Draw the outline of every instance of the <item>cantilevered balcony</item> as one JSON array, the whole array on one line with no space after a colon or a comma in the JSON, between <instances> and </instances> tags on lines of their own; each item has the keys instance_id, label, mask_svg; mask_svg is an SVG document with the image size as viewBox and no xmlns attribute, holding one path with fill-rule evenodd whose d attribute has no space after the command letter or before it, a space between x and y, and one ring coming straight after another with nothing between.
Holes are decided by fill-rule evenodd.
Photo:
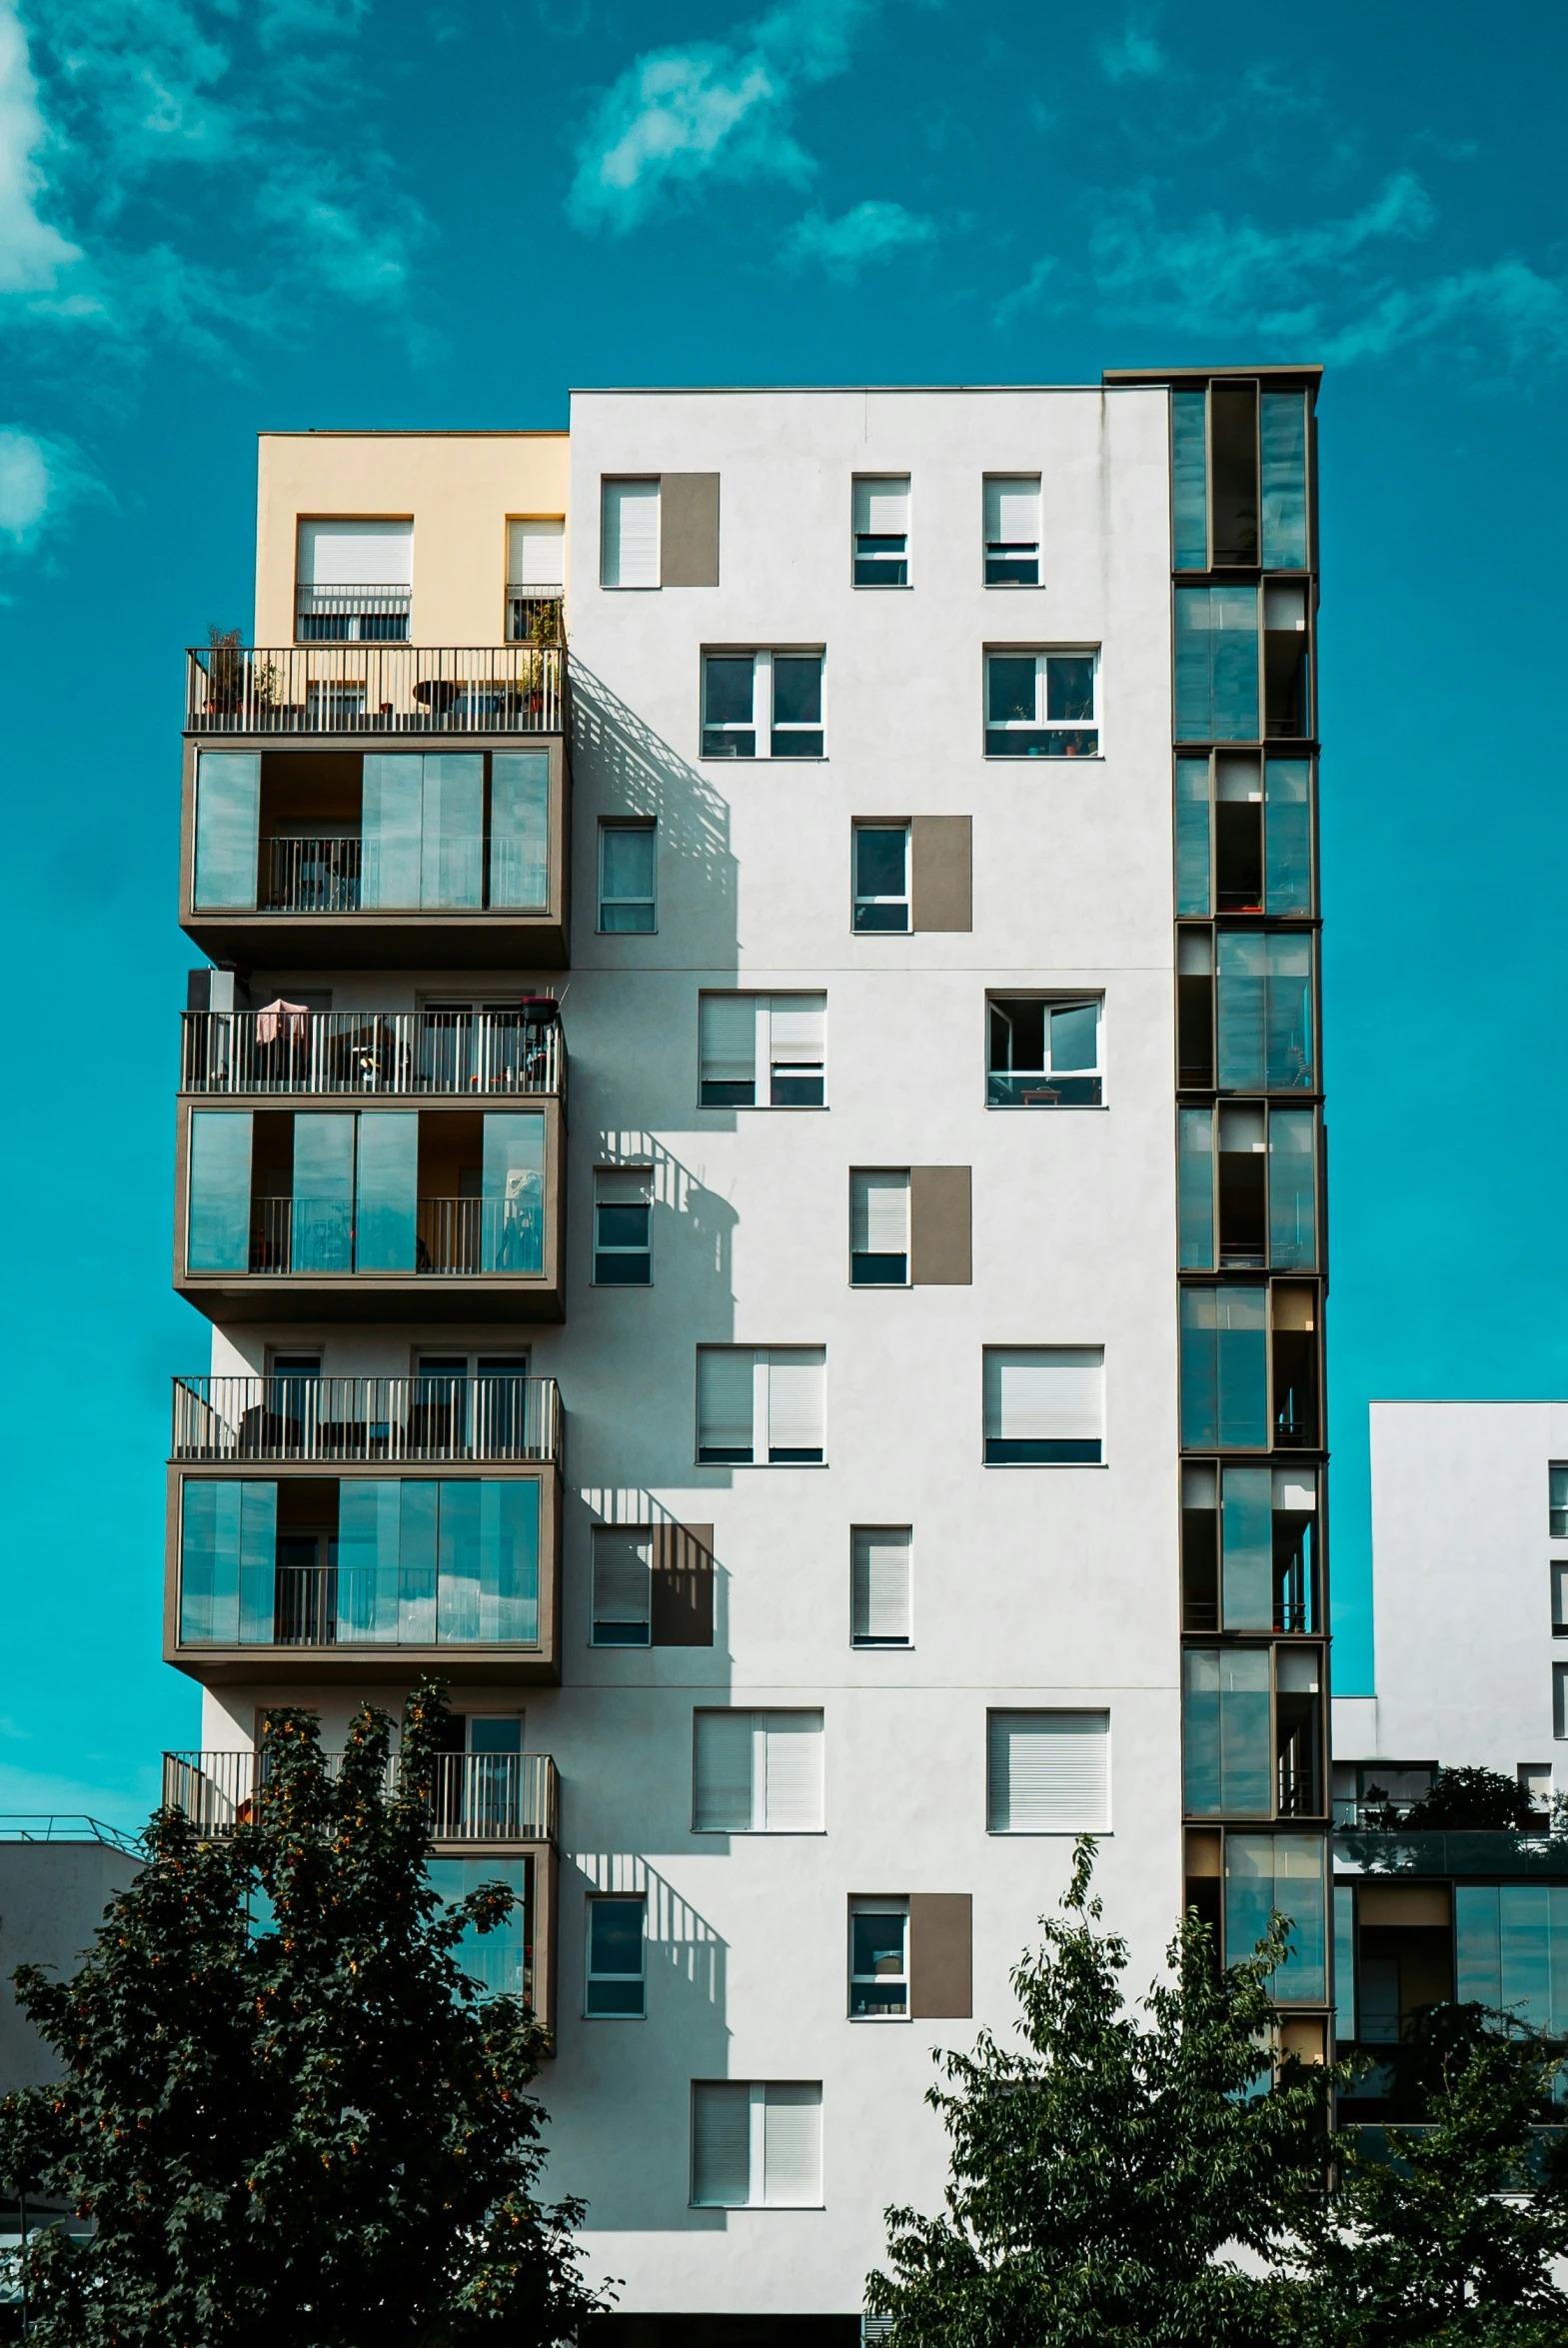
<instances>
[{"instance_id":1,"label":"cantilevered balcony","mask_svg":"<svg viewBox=\"0 0 1568 2348\"><path fill-rule=\"evenodd\" d=\"M400 642L355 640L262 649L225 644L187 649L186 732L210 736L302 736L558 734L562 731L563 653L559 647L529 642L479 648L425 648Z\"/></svg>"},{"instance_id":2,"label":"cantilevered balcony","mask_svg":"<svg viewBox=\"0 0 1568 2348\"><path fill-rule=\"evenodd\" d=\"M403 1097L560 1096L565 1092L566 1051L554 1001L531 1001L514 1008L476 1011L320 1012L286 1006L270 1010L188 1011L183 1015L181 1089L194 1095Z\"/></svg>"},{"instance_id":3,"label":"cantilevered balcony","mask_svg":"<svg viewBox=\"0 0 1568 2348\"><path fill-rule=\"evenodd\" d=\"M189 1375L173 1379L172 1458L184 1462L479 1462L560 1464L563 1414L556 1380L498 1371L473 1375L432 1371L413 1376L326 1376L296 1372L259 1376Z\"/></svg>"}]
</instances>

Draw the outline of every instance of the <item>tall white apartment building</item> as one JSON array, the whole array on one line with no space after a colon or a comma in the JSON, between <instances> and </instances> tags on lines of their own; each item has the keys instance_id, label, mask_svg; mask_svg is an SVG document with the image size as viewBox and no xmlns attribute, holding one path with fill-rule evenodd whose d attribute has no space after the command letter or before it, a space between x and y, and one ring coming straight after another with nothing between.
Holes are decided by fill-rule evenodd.
<instances>
[{"instance_id":1,"label":"tall white apartment building","mask_svg":"<svg viewBox=\"0 0 1568 2348\"><path fill-rule=\"evenodd\" d=\"M330 1740L366 1693L396 1709L422 1670L449 1678L457 1717L432 1824L439 1881L514 1880L518 1934L473 1961L549 2018L552 2178L587 2199L590 2263L624 2282L607 2336L645 2347L853 2340L888 2203L939 2204L946 2142L923 2102L934 2047L1011 2026L1009 1971L1066 1883L1075 1834L1098 1836L1097 1884L1146 1981L1189 1897L1235 1954L1280 1905L1297 1923L1279 1992L1285 2043L1321 2052L1328 2012L1321 1342L1325 1266L1317 992L1314 371L1116 377L1095 388L580 392L566 435L263 436L255 648L223 642L190 657L182 922L214 967L193 974L183 1073L176 1282L215 1322L211 1370L176 1381L166 1652L206 1687L202 1750L168 1758L168 1790L218 1829L248 1791L268 1705L314 1703Z\"/></svg>"}]
</instances>

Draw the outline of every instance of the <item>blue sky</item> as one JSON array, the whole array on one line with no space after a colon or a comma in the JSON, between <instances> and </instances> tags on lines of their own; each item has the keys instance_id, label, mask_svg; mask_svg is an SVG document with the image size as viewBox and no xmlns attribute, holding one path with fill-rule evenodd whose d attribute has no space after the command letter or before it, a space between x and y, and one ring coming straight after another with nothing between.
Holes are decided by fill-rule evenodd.
<instances>
[{"instance_id":1,"label":"blue sky","mask_svg":"<svg viewBox=\"0 0 1568 2348\"><path fill-rule=\"evenodd\" d=\"M168 1373L203 1364L206 1328L167 1292L176 1018L190 954L174 926L180 646L248 618L258 427L564 425L571 383L1094 380L1104 366L1323 360L1322 715L1333 1261L1330 1325L1339 1686L1367 1685L1365 1416L1368 1395L1568 1393L1568 1250L1558 1254L1568 1112L1562 1075L1564 783L1560 742L1568 290L1560 115L1568 17L1538 0L1485 19L1475 7L1070 8L931 0L788 0L761 12L693 0L411 7L333 0L0 0L0 669L6 699L8 924L18 989L4 1181L9 1351L0 1654L0 1808L85 1808L134 1824L155 1796L158 1750L196 1737L195 1690L157 1661Z\"/></svg>"}]
</instances>

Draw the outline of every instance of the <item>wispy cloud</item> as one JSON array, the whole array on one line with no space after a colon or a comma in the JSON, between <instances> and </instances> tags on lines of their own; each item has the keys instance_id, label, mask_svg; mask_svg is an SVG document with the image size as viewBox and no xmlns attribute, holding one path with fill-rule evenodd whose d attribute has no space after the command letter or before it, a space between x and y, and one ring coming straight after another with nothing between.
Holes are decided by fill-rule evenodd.
<instances>
[{"instance_id":1,"label":"wispy cloud","mask_svg":"<svg viewBox=\"0 0 1568 2348\"><path fill-rule=\"evenodd\" d=\"M867 200L832 219L811 211L798 221L783 249L785 262L794 268L813 262L840 281L854 280L866 264L890 259L899 252L932 244L937 233L934 222L893 201Z\"/></svg>"},{"instance_id":2,"label":"wispy cloud","mask_svg":"<svg viewBox=\"0 0 1568 2348\"><path fill-rule=\"evenodd\" d=\"M0 0L0 293L30 293L52 288L62 271L79 258L79 250L42 216L38 208L46 182L37 156L46 144L47 130L39 104L36 80L30 66L26 36L14 7Z\"/></svg>"},{"instance_id":3,"label":"wispy cloud","mask_svg":"<svg viewBox=\"0 0 1568 2348\"><path fill-rule=\"evenodd\" d=\"M13 552L30 552L45 531L60 522L70 507L86 495L104 495L102 487L74 446L15 426L0 426L0 540Z\"/></svg>"},{"instance_id":4,"label":"wispy cloud","mask_svg":"<svg viewBox=\"0 0 1568 2348\"><path fill-rule=\"evenodd\" d=\"M1119 34L1101 44L1098 51L1099 62L1104 73L1113 82L1157 79L1167 71L1168 59L1154 36L1149 18L1135 15L1128 19Z\"/></svg>"},{"instance_id":5,"label":"wispy cloud","mask_svg":"<svg viewBox=\"0 0 1568 2348\"><path fill-rule=\"evenodd\" d=\"M580 230L625 234L711 176L730 182L769 178L799 184L809 179L815 164L793 134L791 116L797 93L845 71L854 38L877 6L877 0L786 0L725 42L700 42L649 50L638 57L603 96L579 148L577 170L567 201L568 216Z\"/></svg>"}]
</instances>

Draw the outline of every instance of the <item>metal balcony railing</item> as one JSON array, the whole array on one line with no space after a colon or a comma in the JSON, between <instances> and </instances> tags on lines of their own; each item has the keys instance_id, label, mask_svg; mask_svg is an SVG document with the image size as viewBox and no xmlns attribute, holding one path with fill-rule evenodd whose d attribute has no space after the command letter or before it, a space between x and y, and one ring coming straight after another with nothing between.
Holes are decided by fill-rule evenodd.
<instances>
[{"instance_id":1,"label":"metal balcony railing","mask_svg":"<svg viewBox=\"0 0 1568 2348\"><path fill-rule=\"evenodd\" d=\"M559 1774L552 1755L447 1753L436 1755L430 1803L432 1840L438 1843L555 1842L559 1833ZM259 1795L265 1800L268 1755L254 1751L176 1751L163 1753L162 1806L184 1811L202 1835L219 1837L255 1819ZM395 1754L389 1760L385 1784L388 1793L397 1791L400 1758ZM342 1755L327 1755L330 1776L341 1770Z\"/></svg>"},{"instance_id":2,"label":"metal balcony railing","mask_svg":"<svg viewBox=\"0 0 1568 2348\"><path fill-rule=\"evenodd\" d=\"M375 1259L366 1262L353 1206L346 1200L264 1195L252 1199L249 1271L254 1275L333 1275L413 1270L417 1275L483 1275L540 1276L544 1267L542 1199L538 1193L504 1200L463 1197L421 1197L417 1202L413 1264L389 1262L387 1244L377 1245Z\"/></svg>"},{"instance_id":3,"label":"metal balcony railing","mask_svg":"<svg viewBox=\"0 0 1568 2348\"><path fill-rule=\"evenodd\" d=\"M493 1094L559 1096L564 1092L567 1050L556 1019L540 1025L525 1010L492 1012L330 1013L186 1012L182 1030L182 1090L209 1095L284 1094L416 1096Z\"/></svg>"},{"instance_id":4,"label":"metal balcony railing","mask_svg":"<svg viewBox=\"0 0 1568 2348\"><path fill-rule=\"evenodd\" d=\"M559 1462L562 1448L562 1411L557 1380L499 1371L472 1376L438 1373L416 1376L313 1376L297 1372L260 1376L184 1375L173 1379L172 1456L178 1461L444 1462L448 1461Z\"/></svg>"},{"instance_id":5,"label":"metal balcony railing","mask_svg":"<svg viewBox=\"0 0 1568 2348\"><path fill-rule=\"evenodd\" d=\"M362 899L362 842L359 834L313 838L270 836L262 840L258 910L332 914L359 911Z\"/></svg>"},{"instance_id":6,"label":"metal balcony railing","mask_svg":"<svg viewBox=\"0 0 1568 2348\"><path fill-rule=\"evenodd\" d=\"M564 632L564 589L560 586L532 586L509 584L507 588L507 630L509 642L552 646L562 644Z\"/></svg>"},{"instance_id":7,"label":"metal balcony railing","mask_svg":"<svg viewBox=\"0 0 1568 2348\"><path fill-rule=\"evenodd\" d=\"M212 735L554 734L563 731L563 652L559 646L522 643L480 648L432 648L363 639L271 648L223 645L187 648L186 732Z\"/></svg>"}]
</instances>

